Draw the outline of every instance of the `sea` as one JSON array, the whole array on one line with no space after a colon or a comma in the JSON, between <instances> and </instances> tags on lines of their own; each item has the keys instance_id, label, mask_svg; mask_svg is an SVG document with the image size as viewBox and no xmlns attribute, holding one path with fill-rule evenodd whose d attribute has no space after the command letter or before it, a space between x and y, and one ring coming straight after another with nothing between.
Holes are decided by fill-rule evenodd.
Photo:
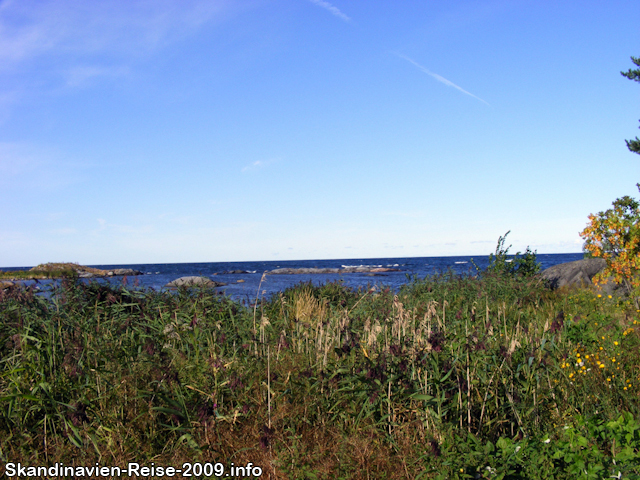
<instances>
[{"instance_id":1,"label":"sea","mask_svg":"<svg viewBox=\"0 0 640 480\"><path fill-rule=\"evenodd\" d=\"M124 277L120 276L88 280L82 280L105 282L115 285L125 284L127 288L163 290L166 284L178 278L186 276L202 276L227 284L215 290L242 303L248 304L255 302L257 298L266 299L286 289L302 282L320 285L329 282L340 282L346 286L354 288L390 288L396 292L405 284L415 277L421 279L429 276L450 272L460 275L475 275L489 265L489 256L449 256L445 257L374 258L360 259L304 260L276 261L143 264L89 265L101 269L129 268L143 272L142 275ZM394 269L395 271L375 273L308 274L284 274L262 275L266 272L280 268L341 268L350 266L381 267ZM583 253L566 253L564 254L537 254L537 259L543 270L554 265L582 259ZM36 286L45 292L55 281L40 280ZM23 270L31 267L0 268L0 270ZM26 285L32 285L35 281L22 281Z\"/></svg>"}]
</instances>

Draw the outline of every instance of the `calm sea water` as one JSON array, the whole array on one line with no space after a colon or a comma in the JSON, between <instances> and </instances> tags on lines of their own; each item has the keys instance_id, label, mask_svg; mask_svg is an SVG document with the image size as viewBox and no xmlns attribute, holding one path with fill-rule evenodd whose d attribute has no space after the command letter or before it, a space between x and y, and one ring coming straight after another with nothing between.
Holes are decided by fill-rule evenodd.
<instances>
[{"instance_id":1,"label":"calm sea water","mask_svg":"<svg viewBox=\"0 0 640 480\"><path fill-rule=\"evenodd\" d=\"M243 262L181 263L175 264L91 265L102 269L130 268L144 272L144 275L128 277L115 277L98 280L120 285L124 280L129 287L161 289L169 282L180 277L194 275L207 277L228 285L217 289L236 300L251 302L255 300L256 296L268 297L300 282L311 282L316 285L339 281L353 288L371 286L390 287L395 291L408 281L407 276L412 277L416 275L420 278L450 270L461 275L477 273L471 259L483 270L488 264L488 256L461 256L457 257L432 257L353 259ZM266 275L263 280L263 272L279 268L339 268L346 266L394 267L399 271L373 274L359 273L331 274ZM583 253L571 254L538 254L537 258L543 269L557 264L583 259ZM236 274L224 273L236 270L241 270L249 273ZM0 270L11 270L6 267Z\"/></svg>"}]
</instances>

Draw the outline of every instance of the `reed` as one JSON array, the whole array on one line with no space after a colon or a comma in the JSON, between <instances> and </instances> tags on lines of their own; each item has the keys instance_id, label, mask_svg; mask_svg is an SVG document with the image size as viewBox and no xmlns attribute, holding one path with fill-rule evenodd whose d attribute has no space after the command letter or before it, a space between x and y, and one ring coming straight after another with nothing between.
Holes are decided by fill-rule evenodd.
<instances>
[{"instance_id":1,"label":"reed","mask_svg":"<svg viewBox=\"0 0 640 480\"><path fill-rule=\"evenodd\" d=\"M602 477L619 473L623 479L639 475L640 314L627 299L603 297L588 289L549 292L538 279L486 274L476 278L447 274L409 281L399 292L350 289L337 282L323 285L300 284L266 301L258 295L250 309L205 289L180 289L174 293L135 290L67 279L46 299L30 288L13 287L0 291L0 462L124 465L130 461L160 465L213 461L258 465L275 478L578 478L572 468L579 463L599 466Z\"/></svg>"}]
</instances>

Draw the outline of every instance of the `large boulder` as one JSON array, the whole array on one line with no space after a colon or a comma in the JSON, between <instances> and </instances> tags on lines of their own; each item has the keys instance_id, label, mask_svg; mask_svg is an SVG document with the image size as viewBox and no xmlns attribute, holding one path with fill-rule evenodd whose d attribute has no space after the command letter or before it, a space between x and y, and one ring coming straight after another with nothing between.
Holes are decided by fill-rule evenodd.
<instances>
[{"instance_id":1,"label":"large boulder","mask_svg":"<svg viewBox=\"0 0 640 480\"><path fill-rule=\"evenodd\" d=\"M566 286L588 286L593 285L593 277L602 271L606 266L606 261L601 258L589 258L581 260L559 264L548 268L541 272L541 276L550 288L554 289ZM608 283L603 286L605 290L612 290L615 286L611 278Z\"/></svg>"},{"instance_id":2,"label":"large boulder","mask_svg":"<svg viewBox=\"0 0 640 480\"><path fill-rule=\"evenodd\" d=\"M171 288L186 287L202 287L213 288L226 285L225 283L217 282L213 281L208 278L199 276L184 276L186 277L181 277L173 281L166 284L165 287Z\"/></svg>"}]
</instances>

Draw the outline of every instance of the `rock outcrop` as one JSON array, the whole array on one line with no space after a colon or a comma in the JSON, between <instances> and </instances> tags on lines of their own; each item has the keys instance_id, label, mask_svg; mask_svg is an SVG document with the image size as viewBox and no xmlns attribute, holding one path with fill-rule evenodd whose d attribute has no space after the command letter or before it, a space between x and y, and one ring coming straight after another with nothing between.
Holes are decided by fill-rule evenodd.
<instances>
[{"instance_id":1,"label":"rock outcrop","mask_svg":"<svg viewBox=\"0 0 640 480\"><path fill-rule=\"evenodd\" d=\"M566 286L586 286L593 285L593 277L599 273L605 268L606 264L605 260L601 258L590 258L556 265L546 269L540 274L550 288L554 289ZM616 286L611 280L602 287L608 291L613 290Z\"/></svg>"},{"instance_id":2,"label":"rock outcrop","mask_svg":"<svg viewBox=\"0 0 640 480\"><path fill-rule=\"evenodd\" d=\"M115 269L111 271L109 271L108 275L111 276L130 276L141 275L144 273L142 272L128 268L122 268L120 269Z\"/></svg>"},{"instance_id":3,"label":"rock outcrop","mask_svg":"<svg viewBox=\"0 0 640 480\"><path fill-rule=\"evenodd\" d=\"M188 287L200 287L213 288L227 285L225 283L217 282L213 281L208 278L199 276L184 276L186 277L181 277L173 281L166 284L165 287L169 288Z\"/></svg>"},{"instance_id":4,"label":"rock outcrop","mask_svg":"<svg viewBox=\"0 0 640 480\"><path fill-rule=\"evenodd\" d=\"M332 274L339 273L337 274L348 273L380 273L385 272L400 271L399 269L380 267L345 267L343 268L281 268L268 271L267 274Z\"/></svg>"},{"instance_id":5,"label":"rock outcrop","mask_svg":"<svg viewBox=\"0 0 640 480\"><path fill-rule=\"evenodd\" d=\"M29 270L34 273L34 278L41 278L45 277L52 278L56 278L62 276L67 276L74 273L80 278L96 278L128 275L126 276L142 275L142 272L128 268L109 270L100 269L71 263L48 263L39 265Z\"/></svg>"},{"instance_id":6,"label":"rock outcrop","mask_svg":"<svg viewBox=\"0 0 640 480\"><path fill-rule=\"evenodd\" d=\"M76 270L79 278L99 278L103 277L124 276L130 276L143 275L143 272L131 269L115 269L113 270L101 270L97 272L91 271Z\"/></svg>"}]
</instances>

